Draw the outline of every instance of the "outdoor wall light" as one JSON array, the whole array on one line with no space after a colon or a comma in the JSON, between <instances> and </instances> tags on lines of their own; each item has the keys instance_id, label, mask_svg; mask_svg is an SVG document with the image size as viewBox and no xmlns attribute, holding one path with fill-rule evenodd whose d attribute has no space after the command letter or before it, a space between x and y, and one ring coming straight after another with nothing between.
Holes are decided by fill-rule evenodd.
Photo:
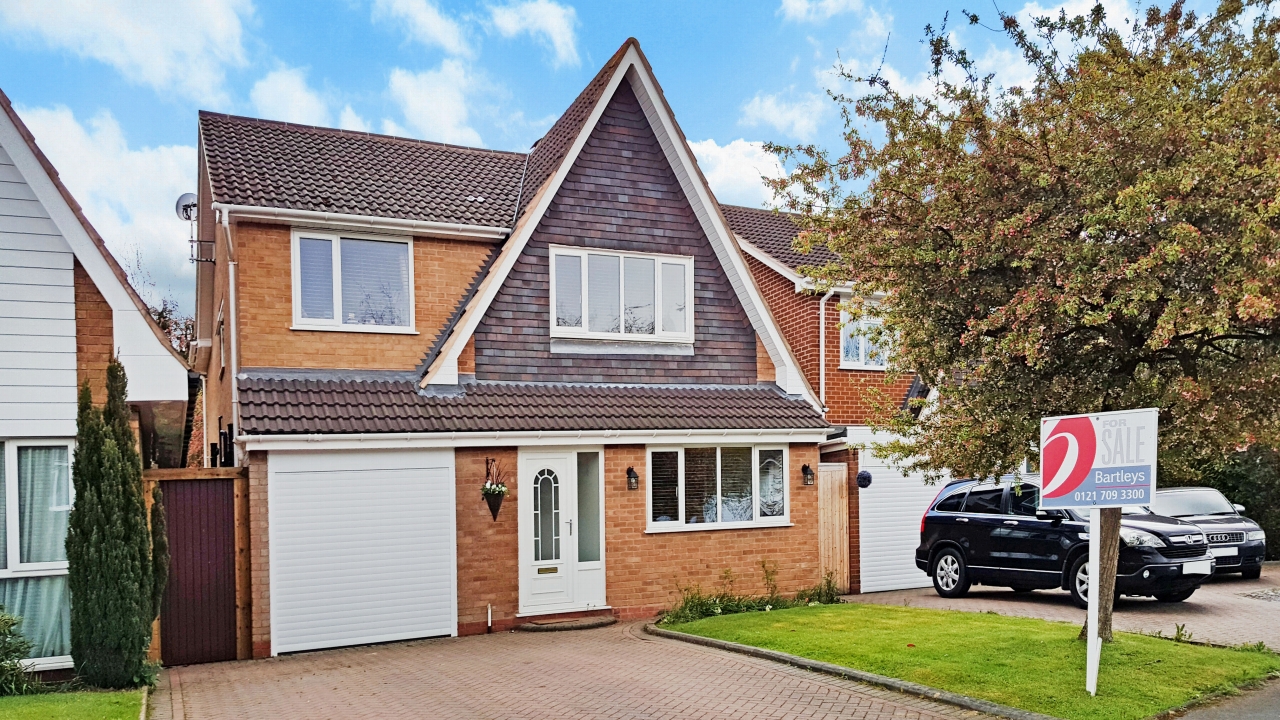
<instances>
[{"instance_id":1,"label":"outdoor wall light","mask_svg":"<svg viewBox=\"0 0 1280 720\"><path fill-rule=\"evenodd\" d=\"M804 464L801 469L804 485L813 485L815 481L815 474L812 468L808 464Z\"/></svg>"},{"instance_id":2,"label":"outdoor wall light","mask_svg":"<svg viewBox=\"0 0 1280 720\"><path fill-rule=\"evenodd\" d=\"M638 490L639 484L639 476L633 467L628 467L626 472L627 478L627 486L628 490Z\"/></svg>"}]
</instances>

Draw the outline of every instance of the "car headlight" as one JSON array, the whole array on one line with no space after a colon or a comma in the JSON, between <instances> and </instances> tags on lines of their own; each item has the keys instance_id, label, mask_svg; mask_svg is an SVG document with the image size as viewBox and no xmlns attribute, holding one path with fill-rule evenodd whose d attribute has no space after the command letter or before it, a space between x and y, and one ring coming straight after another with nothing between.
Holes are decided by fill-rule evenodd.
<instances>
[{"instance_id":1,"label":"car headlight","mask_svg":"<svg viewBox=\"0 0 1280 720\"><path fill-rule=\"evenodd\" d=\"M1165 547L1166 543L1154 534L1139 530L1128 528L1121 528L1120 533L1121 538L1128 547Z\"/></svg>"},{"instance_id":2,"label":"car headlight","mask_svg":"<svg viewBox=\"0 0 1280 720\"><path fill-rule=\"evenodd\" d=\"M1265 541L1266 537L1266 531L1260 530L1246 532L1246 541Z\"/></svg>"}]
</instances>

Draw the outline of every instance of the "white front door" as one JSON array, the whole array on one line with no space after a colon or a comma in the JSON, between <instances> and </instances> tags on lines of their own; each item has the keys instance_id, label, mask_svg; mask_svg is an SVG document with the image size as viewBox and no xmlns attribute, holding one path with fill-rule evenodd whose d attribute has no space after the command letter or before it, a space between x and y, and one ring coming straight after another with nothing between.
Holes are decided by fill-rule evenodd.
<instances>
[{"instance_id":1,"label":"white front door","mask_svg":"<svg viewBox=\"0 0 1280 720\"><path fill-rule=\"evenodd\" d=\"M525 615L587 609L604 606L603 512L600 451L539 451L521 452L517 487L520 541L520 613Z\"/></svg>"}]
</instances>

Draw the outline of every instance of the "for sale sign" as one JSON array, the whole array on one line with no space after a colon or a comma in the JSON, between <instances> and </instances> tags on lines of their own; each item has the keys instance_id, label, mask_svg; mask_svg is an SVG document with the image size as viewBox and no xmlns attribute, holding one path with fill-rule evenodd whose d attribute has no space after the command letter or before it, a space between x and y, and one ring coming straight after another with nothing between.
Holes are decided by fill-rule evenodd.
<instances>
[{"instance_id":1,"label":"for sale sign","mask_svg":"<svg viewBox=\"0 0 1280 720\"><path fill-rule=\"evenodd\" d=\"M1156 485L1156 469L1158 409L1151 408L1135 410L1048 418L1042 419L1040 443L1043 485L1040 501L1040 508L1112 507L1150 504Z\"/></svg>"}]
</instances>

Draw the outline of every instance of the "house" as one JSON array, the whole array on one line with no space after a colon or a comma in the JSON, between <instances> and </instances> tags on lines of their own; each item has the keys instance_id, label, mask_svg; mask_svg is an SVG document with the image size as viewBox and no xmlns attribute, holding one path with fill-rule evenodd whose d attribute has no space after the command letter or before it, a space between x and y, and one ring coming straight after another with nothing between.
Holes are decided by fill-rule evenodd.
<instances>
[{"instance_id":1,"label":"house","mask_svg":"<svg viewBox=\"0 0 1280 720\"><path fill-rule=\"evenodd\" d=\"M877 322L868 318L852 321L840 308L840 301L850 299L850 286L835 286L827 292L817 292L813 281L799 271L804 266L820 267L836 257L824 247L803 254L792 247L800 227L785 213L725 205L722 210L747 257L748 265L810 385L816 388L828 421L838 427L821 447L822 462L846 464L849 500L850 590L866 592L928 586L930 580L914 565L914 551L919 543L919 523L928 505L936 495L938 487L925 484L921 473L905 473L870 449L855 450L874 440L868 423L872 410L869 391L873 388L906 406L909 400L928 392L917 378L905 377L891 383L885 379L886 356L858 326ZM860 469L871 473L872 485L860 489L855 479Z\"/></svg>"},{"instance_id":2,"label":"house","mask_svg":"<svg viewBox=\"0 0 1280 720\"><path fill-rule=\"evenodd\" d=\"M626 41L529 153L502 152L207 113L200 114L199 235L204 260L198 271L196 366L205 375L207 444L214 463L248 467L248 594L253 656L419 637L501 631L529 619L601 614L635 619L672 606L681 586L715 587L731 570L739 591L763 591L762 562L776 568L778 590L790 593L819 583L819 502L812 480L828 425L635 39ZM479 491L487 480L504 480L510 492L492 516Z\"/></svg>"},{"instance_id":3,"label":"house","mask_svg":"<svg viewBox=\"0 0 1280 720\"><path fill-rule=\"evenodd\" d=\"M20 630L35 646L29 667L40 671L70 667L69 596L64 542L73 495L70 470L76 431L78 387L88 382L96 404L106 402L106 368L114 353L128 373L128 400L137 420L143 457L148 467L173 467L185 464L185 431L188 421L189 369L150 315L146 307L5 96L0 92L0 451L0 606L23 618Z\"/></svg>"}]
</instances>

